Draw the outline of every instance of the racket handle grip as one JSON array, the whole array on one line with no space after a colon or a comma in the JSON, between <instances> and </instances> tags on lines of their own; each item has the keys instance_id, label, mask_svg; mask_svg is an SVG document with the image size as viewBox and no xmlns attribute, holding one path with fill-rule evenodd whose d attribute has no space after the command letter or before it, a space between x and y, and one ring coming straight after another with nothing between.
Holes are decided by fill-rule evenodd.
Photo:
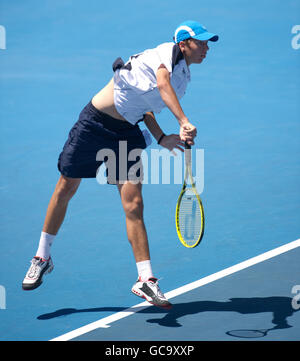
<instances>
[{"instance_id":1,"label":"racket handle grip","mask_svg":"<svg viewBox=\"0 0 300 361\"><path fill-rule=\"evenodd\" d=\"M191 145L189 145L186 141L185 143L185 149L191 149Z\"/></svg>"}]
</instances>

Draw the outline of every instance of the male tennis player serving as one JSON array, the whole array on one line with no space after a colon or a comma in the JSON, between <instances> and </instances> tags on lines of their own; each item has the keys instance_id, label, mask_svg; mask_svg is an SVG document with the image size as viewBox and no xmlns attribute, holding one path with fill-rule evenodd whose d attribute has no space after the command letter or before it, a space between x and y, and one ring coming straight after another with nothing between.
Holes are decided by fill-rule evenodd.
<instances>
[{"instance_id":1,"label":"male tennis player serving","mask_svg":"<svg viewBox=\"0 0 300 361\"><path fill-rule=\"evenodd\" d=\"M189 65L202 63L208 50L208 41L218 41L218 36L207 31L204 26L194 21L186 21L176 29L173 42L165 43L136 55L132 56L125 65L120 58L113 64L114 75L110 82L101 90L81 112L78 120L70 131L69 136L59 157L58 168L61 174L49 204L37 252L25 277L22 286L24 290L33 290L42 284L43 276L52 271L53 263L49 252L54 239L57 234L66 214L68 203L77 190L82 178L94 178L102 162L96 160L97 153L102 149L111 149L115 154L117 168L114 177L110 177L110 169L108 169L108 183L117 184L125 214L128 238L133 250L138 273L138 279L131 289L133 293L160 307L170 308L172 306L160 290L157 279L153 276L150 259L148 240L143 218L142 182L131 182L127 173L124 180L118 166L120 157L124 158L124 154L119 154L119 141L127 141L127 169L129 170L138 161L128 161L128 153L134 149L142 150L146 148L146 141L137 123L142 120L159 144L171 151L175 148L183 151L185 141L192 146L196 133L196 128L185 115L178 100L183 96L190 78ZM154 113L158 113L167 106L179 123L179 134L165 135L156 121Z\"/></svg>"}]
</instances>

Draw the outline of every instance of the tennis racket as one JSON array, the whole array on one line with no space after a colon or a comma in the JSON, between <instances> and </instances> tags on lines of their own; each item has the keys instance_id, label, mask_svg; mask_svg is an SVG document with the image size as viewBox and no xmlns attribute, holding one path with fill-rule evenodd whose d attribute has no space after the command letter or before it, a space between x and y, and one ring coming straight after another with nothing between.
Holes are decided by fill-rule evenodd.
<instances>
[{"instance_id":1,"label":"tennis racket","mask_svg":"<svg viewBox=\"0 0 300 361\"><path fill-rule=\"evenodd\" d=\"M184 246L188 248L196 247L200 242L204 233L204 211L201 199L197 191L192 173L191 156L191 146L185 143L185 174L183 186L176 205L176 228L179 239ZM188 183L188 178L190 181L190 186Z\"/></svg>"}]
</instances>

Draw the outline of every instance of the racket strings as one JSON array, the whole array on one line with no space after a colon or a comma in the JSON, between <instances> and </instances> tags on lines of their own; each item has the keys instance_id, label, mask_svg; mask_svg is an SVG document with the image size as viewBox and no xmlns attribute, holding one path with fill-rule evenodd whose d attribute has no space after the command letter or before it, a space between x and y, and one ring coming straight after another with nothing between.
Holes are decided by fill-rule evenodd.
<instances>
[{"instance_id":1,"label":"racket strings","mask_svg":"<svg viewBox=\"0 0 300 361\"><path fill-rule=\"evenodd\" d=\"M179 227L181 235L186 244L191 245L195 244L198 241L201 234L203 225L202 222L202 214L199 202L197 196L192 192L187 190L183 195L180 203L179 212Z\"/></svg>"}]
</instances>

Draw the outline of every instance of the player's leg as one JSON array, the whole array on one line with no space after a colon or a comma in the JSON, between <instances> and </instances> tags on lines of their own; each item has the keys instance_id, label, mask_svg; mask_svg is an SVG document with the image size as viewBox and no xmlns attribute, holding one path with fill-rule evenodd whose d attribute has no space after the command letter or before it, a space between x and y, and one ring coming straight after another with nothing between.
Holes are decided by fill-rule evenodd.
<instances>
[{"instance_id":1,"label":"player's leg","mask_svg":"<svg viewBox=\"0 0 300 361\"><path fill-rule=\"evenodd\" d=\"M97 170L101 163L96 161L96 156L99 149L104 148L108 148L107 140L112 135L105 129L103 121L107 124L111 124L112 118L106 119L105 115L94 108L90 101L81 112L78 121L74 124L69 133L67 139L59 156L57 165L60 172L62 174L58 181L53 194L49 203L36 256L32 259L32 264L24 280L23 285L23 289L33 289L37 287L41 284L42 276L53 269L53 265L50 255L50 248L54 238L59 230L65 216L69 202L77 190L82 178L92 178L96 176Z\"/></svg>"},{"instance_id":2,"label":"player's leg","mask_svg":"<svg viewBox=\"0 0 300 361\"><path fill-rule=\"evenodd\" d=\"M130 183L129 181L124 184L118 184L119 191L126 218L126 226L128 239L132 247L134 256L137 263L143 261L150 260L150 255L147 234L143 218L143 200L141 190L142 186L141 183L135 184ZM151 277L153 273L149 273L149 277Z\"/></svg>"},{"instance_id":3,"label":"player's leg","mask_svg":"<svg viewBox=\"0 0 300 361\"><path fill-rule=\"evenodd\" d=\"M122 204L125 212L126 220L126 226L128 239L131 245L136 262L139 278L132 288L132 292L138 296L144 298L149 302L160 307L168 308L172 307L161 291L158 285L158 280L153 276L151 266L148 239L143 217L143 208L142 187L141 183L134 184L130 182L127 182L123 184L118 184L118 188L120 193Z\"/></svg>"},{"instance_id":4,"label":"player's leg","mask_svg":"<svg viewBox=\"0 0 300 361\"><path fill-rule=\"evenodd\" d=\"M22 286L23 290L32 290L41 285L44 276L52 271L54 266L50 254L50 249L55 236L57 233L64 219L69 201L73 196L78 188L81 180L80 178L69 178L61 175L57 183L53 194L50 200L47 211L43 228L36 255L31 261L31 265L23 281Z\"/></svg>"},{"instance_id":5,"label":"player's leg","mask_svg":"<svg viewBox=\"0 0 300 361\"><path fill-rule=\"evenodd\" d=\"M67 210L68 204L70 200L76 192L78 188L82 178L71 178L61 175L57 183L53 194L50 200L47 211L43 228L43 232L53 235L56 235L64 219Z\"/></svg>"}]
</instances>

